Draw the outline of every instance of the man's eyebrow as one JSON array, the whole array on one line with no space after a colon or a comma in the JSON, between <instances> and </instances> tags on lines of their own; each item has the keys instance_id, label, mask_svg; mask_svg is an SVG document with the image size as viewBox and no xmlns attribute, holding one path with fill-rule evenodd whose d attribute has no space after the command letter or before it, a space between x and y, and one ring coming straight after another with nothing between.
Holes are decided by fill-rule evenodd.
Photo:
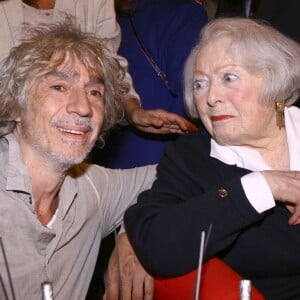
<instances>
[{"instance_id":1,"label":"man's eyebrow","mask_svg":"<svg viewBox=\"0 0 300 300\"><path fill-rule=\"evenodd\" d=\"M74 78L79 76L78 73L59 71L53 71L48 73L47 72L46 76L53 77L57 77L63 79L69 79Z\"/></svg>"},{"instance_id":2,"label":"man's eyebrow","mask_svg":"<svg viewBox=\"0 0 300 300\"><path fill-rule=\"evenodd\" d=\"M51 71L53 72L49 72L46 76L59 78L62 79L68 80L73 79L80 76L79 75L77 72L73 72L55 71ZM101 76L92 76L89 81L89 84L100 84L104 85L104 78Z\"/></svg>"},{"instance_id":3,"label":"man's eyebrow","mask_svg":"<svg viewBox=\"0 0 300 300\"><path fill-rule=\"evenodd\" d=\"M100 84L104 85L104 78L101 76L94 76L90 78L89 83L90 84Z\"/></svg>"}]
</instances>

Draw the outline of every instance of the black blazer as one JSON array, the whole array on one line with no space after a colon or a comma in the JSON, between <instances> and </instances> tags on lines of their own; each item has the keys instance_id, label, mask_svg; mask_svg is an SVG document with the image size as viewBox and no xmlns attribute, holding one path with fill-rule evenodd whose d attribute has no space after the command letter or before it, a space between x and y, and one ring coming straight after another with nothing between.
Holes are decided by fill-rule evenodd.
<instances>
[{"instance_id":1,"label":"black blazer","mask_svg":"<svg viewBox=\"0 0 300 300\"><path fill-rule=\"evenodd\" d=\"M300 298L300 225L292 226L287 223L291 213L283 206L278 205L266 213L260 215L248 201L241 184L241 177L251 171L239 167L225 164L218 160L210 157L210 138L203 129L199 133L186 135L167 147L164 155L158 167L158 177L151 190L143 192L139 197L137 204L128 209L125 215L125 226L138 256L150 273L161 277L170 277L182 275L197 268L201 235L201 230L207 232L211 224L211 231L205 252L205 260L217 255L243 276L252 280L257 287L270 299L292 299L295 295Z\"/></svg>"}]
</instances>

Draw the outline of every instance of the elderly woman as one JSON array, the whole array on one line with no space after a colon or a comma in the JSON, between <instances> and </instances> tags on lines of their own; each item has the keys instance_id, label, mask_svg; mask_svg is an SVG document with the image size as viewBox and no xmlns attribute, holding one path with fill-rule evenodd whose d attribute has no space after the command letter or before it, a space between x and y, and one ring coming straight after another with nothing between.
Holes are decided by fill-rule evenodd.
<instances>
[{"instance_id":1,"label":"elderly woman","mask_svg":"<svg viewBox=\"0 0 300 300\"><path fill-rule=\"evenodd\" d=\"M298 44L269 26L249 19L215 19L202 30L199 44L194 48L187 61L185 72L185 92L187 108L193 116L199 116L206 130L185 136L167 148L158 168L158 178L151 189L141 194L138 203L128 210L125 217L126 228L138 256L146 268L154 275L166 277L179 276L197 268L201 231L210 232L205 253L205 261L214 256L220 258L243 276L252 280L268 299L300 299L300 228L298 224L300 197L300 110L292 105L300 95L300 48Z\"/></svg>"}]
</instances>

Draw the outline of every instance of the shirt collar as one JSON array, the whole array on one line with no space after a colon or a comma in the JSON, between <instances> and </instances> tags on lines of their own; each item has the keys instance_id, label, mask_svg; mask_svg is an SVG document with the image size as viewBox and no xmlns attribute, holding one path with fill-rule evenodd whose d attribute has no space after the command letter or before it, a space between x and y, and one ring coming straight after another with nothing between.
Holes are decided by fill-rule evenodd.
<instances>
[{"instance_id":1,"label":"shirt collar","mask_svg":"<svg viewBox=\"0 0 300 300\"><path fill-rule=\"evenodd\" d=\"M211 139L211 149L210 156L215 158L225 163L230 165L234 165L254 171L265 170L271 169L263 159L257 150L250 148L242 146L222 146L218 144L215 140ZM300 111L296 106L285 107L285 125L290 158L290 170L300 170L300 131L296 129L299 127L300 121Z\"/></svg>"},{"instance_id":2,"label":"shirt collar","mask_svg":"<svg viewBox=\"0 0 300 300\"><path fill-rule=\"evenodd\" d=\"M13 134L9 134L2 138L6 139L9 145L8 150L8 168L7 177L6 190L21 191L30 194L32 193L32 190L30 176L28 171L22 160L22 154L18 142Z\"/></svg>"}]
</instances>

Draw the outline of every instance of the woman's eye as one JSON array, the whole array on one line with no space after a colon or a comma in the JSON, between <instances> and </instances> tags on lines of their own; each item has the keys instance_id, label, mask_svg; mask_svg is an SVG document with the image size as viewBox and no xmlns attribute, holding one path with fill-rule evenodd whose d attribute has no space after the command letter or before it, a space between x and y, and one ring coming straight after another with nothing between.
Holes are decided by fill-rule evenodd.
<instances>
[{"instance_id":1,"label":"woman's eye","mask_svg":"<svg viewBox=\"0 0 300 300\"><path fill-rule=\"evenodd\" d=\"M207 86L208 84L206 80L195 80L193 84L193 90L198 90L203 88Z\"/></svg>"},{"instance_id":2,"label":"woman's eye","mask_svg":"<svg viewBox=\"0 0 300 300\"><path fill-rule=\"evenodd\" d=\"M64 91L64 87L61 85L54 85L50 87L53 89L59 91Z\"/></svg>"},{"instance_id":3,"label":"woman's eye","mask_svg":"<svg viewBox=\"0 0 300 300\"><path fill-rule=\"evenodd\" d=\"M228 82L231 82L235 80L236 78L237 80L237 76L233 74L229 73L226 73L224 76L224 80Z\"/></svg>"}]
</instances>

